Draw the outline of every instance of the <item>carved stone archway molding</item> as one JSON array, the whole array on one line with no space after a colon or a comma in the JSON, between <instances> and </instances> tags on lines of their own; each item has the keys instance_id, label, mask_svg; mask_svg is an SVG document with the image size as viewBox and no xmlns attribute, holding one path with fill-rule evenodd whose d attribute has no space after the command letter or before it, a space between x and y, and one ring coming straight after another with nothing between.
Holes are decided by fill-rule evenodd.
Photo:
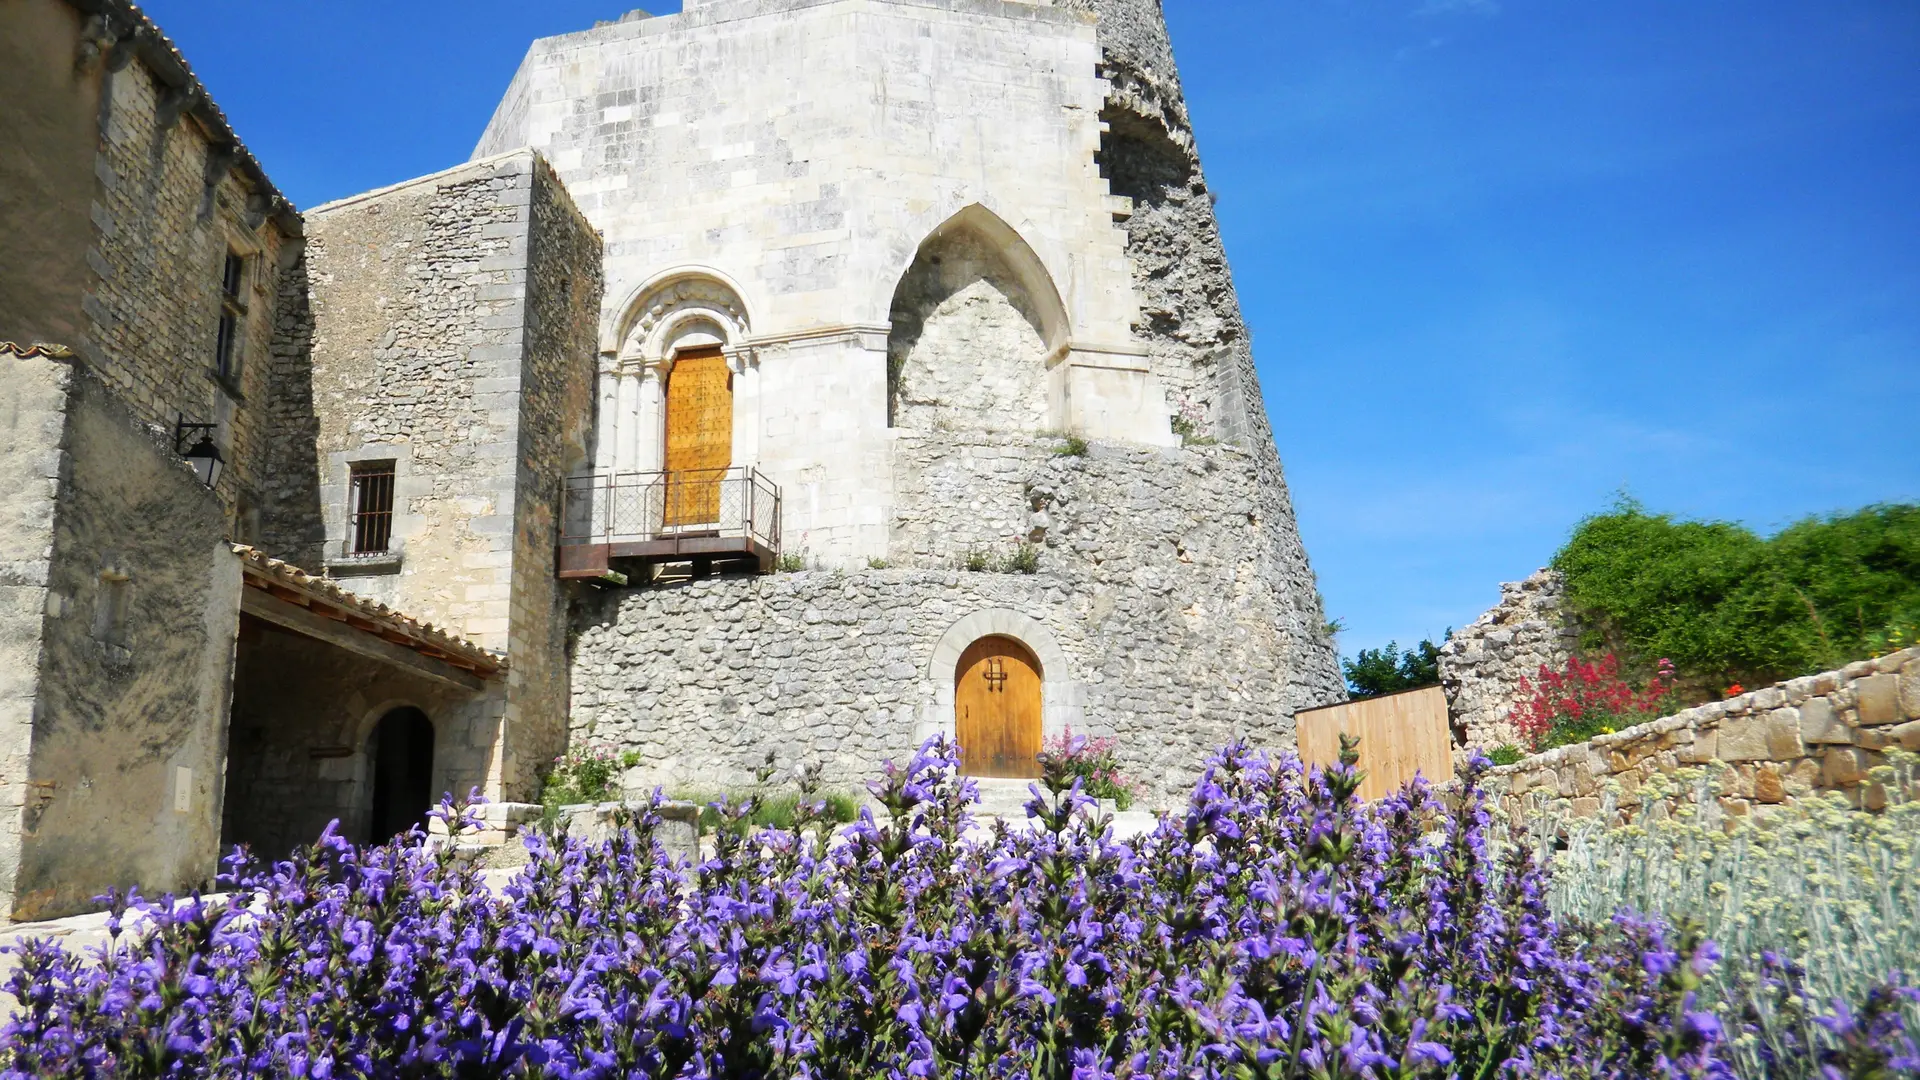
<instances>
[{"instance_id":1,"label":"carved stone archway molding","mask_svg":"<svg viewBox=\"0 0 1920 1080\"><path fill-rule=\"evenodd\" d=\"M719 346L736 378L733 461L744 464L758 458L758 354L751 342L752 316L739 288L724 274L712 268L689 266L661 272L635 288L603 330L596 470L618 473L651 471L661 467L666 379L670 376L675 353L684 348Z\"/></svg>"},{"instance_id":2,"label":"carved stone archway molding","mask_svg":"<svg viewBox=\"0 0 1920 1080\"><path fill-rule=\"evenodd\" d=\"M966 648L982 638L992 636L1008 637L1022 644L1039 660L1042 670L1042 737L1051 739L1071 728L1084 731L1085 696L1083 687L1071 677L1071 662L1051 631L1040 621L1010 609L992 608L972 612L955 622L935 644L925 675L933 690L933 703L917 734L919 741L934 735L955 736L955 668Z\"/></svg>"}]
</instances>

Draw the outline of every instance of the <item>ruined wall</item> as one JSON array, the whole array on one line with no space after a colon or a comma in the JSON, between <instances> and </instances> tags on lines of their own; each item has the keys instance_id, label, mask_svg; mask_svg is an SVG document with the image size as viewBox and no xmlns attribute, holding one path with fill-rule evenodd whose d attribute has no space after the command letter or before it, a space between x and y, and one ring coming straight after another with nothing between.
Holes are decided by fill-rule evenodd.
<instances>
[{"instance_id":1,"label":"ruined wall","mask_svg":"<svg viewBox=\"0 0 1920 1080\"><path fill-rule=\"evenodd\" d=\"M870 776L882 758L908 753L924 736L952 726L952 672L929 669L947 634L984 612L1007 611L1031 620L1059 649L1060 664L1047 670L1046 726L1117 735L1125 768L1148 781L1161 803L1184 794L1205 754L1237 735L1274 747L1291 747L1295 709L1336 699L1337 688L1316 662L1317 639L1289 630L1289 601L1274 585L1271 527L1249 454L1227 447L1160 451L1096 443L1087 457L1035 455L1022 494L1046 509L1029 521L1044 546L1037 574L940 569L805 573L608 593L578 618L573 673L573 736L641 750L644 782L705 788L744 781L769 749L786 761L818 760L832 783L849 785Z\"/></svg>"},{"instance_id":2,"label":"ruined wall","mask_svg":"<svg viewBox=\"0 0 1920 1080\"><path fill-rule=\"evenodd\" d=\"M1055 0L1056 5L1094 12L1109 94L1100 117L1107 127L1097 160L1111 192L1132 202L1124 222L1127 257L1140 310L1134 336L1146 346L1176 423L1191 437L1216 439L1249 449L1267 491L1266 510L1293 608L1292 620L1325 639L1317 663L1337 672L1337 652L1321 631L1325 621L1315 579L1302 544L1254 363L1250 335L1243 319L1187 109L1159 0Z\"/></svg>"},{"instance_id":3,"label":"ruined wall","mask_svg":"<svg viewBox=\"0 0 1920 1080\"><path fill-rule=\"evenodd\" d=\"M1511 743L1525 744L1509 718L1521 691L1520 679L1536 680L1542 664L1558 672L1577 651L1579 628L1568 618L1563 604L1564 580L1558 572L1543 567L1521 582L1501 584L1501 601L1468 626L1455 630L1439 650L1439 674L1447 696L1456 745L1489 749Z\"/></svg>"},{"instance_id":4,"label":"ruined wall","mask_svg":"<svg viewBox=\"0 0 1920 1080\"><path fill-rule=\"evenodd\" d=\"M93 189L101 81L99 65L83 67L76 63L85 17L62 0L14 0L0 7L0 100L7 103L0 116L0 186L0 236L5 236L5 254L0 256L0 341L69 343L81 340L85 320L80 305L91 278L86 259L94 227L89 214Z\"/></svg>"},{"instance_id":5,"label":"ruined wall","mask_svg":"<svg viewBox=\"0 0 1920 1080\"><path fill-rule=\"evenodd\" d=\"M1559 747L1489 772L1489 785L1515 813L1543 806L1583 817L1597 816L1610 801L1624 820L1673 809L1669 800L1648 800L1639 789L1657 775L1722 763L1720 803L1730 814L1765 816L1767 807L1824 792L1842 792L1854 806L1878 809L1886 804L1886 790L1872 774L1891 747L1920 753L1920 647L1684 710L1671 716L1577 744Z\"/></svg>"},{"instance_id":6,"label":"ruined wall","mask_svg":"<svg viewBox=\"0 0 1920 1080\"><path fill-rule=\"evenodd\" d=\"M9 912L20 863L22 816L29 800L33 724L41 680L42 642L52 564L55 508L64 457L62 450L67 400L73 369L69 361L35 351L0 348L0 524L0 654L0 912Z\"/></svg>"},{"instance_id":7,"label":"ruined wall","mask_svg":"<svg viewBox=\"0 0 1920 1080\"><path fill-rule=\"evenodd\" d=\"M64 425L38 702L33 723L29 800L21 816L22 851L11 903L15 918L52 917L87 909L93 897L111 888L137 884L150 893L200 888L215 872L227 708L240 590L240 567L224 538L227 522L221 502L88 370L74 372Z\"/></svg>"},{"instance_id":8,"label":"ruined wall","mask_svg":"<svg viewBox=\"0 0 1920 1080\"><path fill-rule=\"evenodd\" d=\"M249 617L242 624L235 675L222 833L224 846L243 842L264 859L278 859L298 845L312 842L329 822L338 818L342 835L357 841L367 839L372 794L371 741L378 721L394 709L411 706L423 710L435 727L434 793L463 795L485 781L497 726L497 701L367 658Z\"/></svg>"}]
</instances>

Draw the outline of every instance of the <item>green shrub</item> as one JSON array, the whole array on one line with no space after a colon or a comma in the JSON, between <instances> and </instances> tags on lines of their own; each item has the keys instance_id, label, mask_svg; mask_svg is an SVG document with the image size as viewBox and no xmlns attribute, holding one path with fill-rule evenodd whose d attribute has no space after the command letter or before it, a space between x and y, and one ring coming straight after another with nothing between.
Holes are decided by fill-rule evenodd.
<instances>
[{"instance_id":1,"label":"green shrub","mask_svg":"<svg viewBox=\"0 0 1920 1080\"><path fill-rule=\"evenodd\" d=\"M569 749L555 759L543 783L542 802L546 818L552 820L560 806L608 801L618 796L616 782L620 773L637 765L641 759L637 750L619 751L605 744L587 744Z\"/></svg>"},{"instance_id":2,"label":"green shrub","mask_svg":"<svg viewBox=\"0 0 1920 1080\"><path fill-rule=\"evenodd\" d=\"M806 569L806 556L801 553L787 553L780 556L777 565L778 571L785 573L798 572Z\"/></svg>"},{"instance_id":3,"label":"green shrub","mask_svg":"<svg viewBox=\"0 0 1920 1080\"><path fill-rule=\"evenodd\" d=\"M1616 651L1631 671L1648 672L1655 658L1671 658L1689 699L1704 699L1730 683L1761 685L1837 667L1870 654L1897 631L1906 636L1920 620L1920 505L1876 505L1849 515L1806 519L1765 540L1738 524L1688 521L1648 513L1629 499L1583 521L1552 562L1566 577L1569 605L1587 628L1583 648L1593 653Z\"/></svg>"},{"instance_id":4,"label":"green shrub","mask_svg":"<svg viewBox=\"0 0 1920 1080\"><path fill-rule=\"evenodd\" d=\"M1019 545L1006 559L1001 566L1002 572L1032 574L1038 571L1040 557L1040 550L1038 546L1028 543Z\"/></svg>"},{"instance_id":5,"label":"green shrub","mask_svg":"<svg viewBox=\"0 0 1920 1080\"><path fill-rule=\"evenodd\" d=\"M791 828L802 797L799 793L767 794L738 791L720 794L680 794L675 799L703 805L699 820L702 832L711 832L724 828L736 832L752 827ZM839 791L817 792L813 797L816 802L824 803L824 811L818 817L834 824L849 823L858 817L861 801L855 794ZM753 800L751 812L743 818L724 817L712 804L721 803L736 807L748 801Z\"/></svg>"},{"instance_id":6,"label":"green shrub","mask_svg":"<svg viewBox=\"0 0 1920 1080\"><path fill-rule=\"evenodd\" d=\"M963 558L963 565L966 570L972 572L985 572L992 568L993 562L991 554L985 550L974 547L970 547Z\"/></svg>"},{"instance_id":7,"label":"green shrub","mask_svg":"<svg viewBox=\"0 0 1920 1080\"><path fill-rule=\"evenodd\" d=\"M1526 751L1511 742L1495 747L1487 754L1495 766L1516 764L1526 756Z\"/></svg>"},{"instance_id":8,"label":"green shrub","mask_svg":"<svg viewBox=\"0 0 1920 1080\"><path fill-rule=\"evenodd\" d=\"M1060 443L1054 450L1054 456L1063 456L1084 457L1088 455L1090 448L1088 442L1083 438L1077 435L1069 433L1060 437Z\"/></svg>"},{"instance_id":9,"label":"green shrub","mask_svg":"<svg viewBox=\"0 0 1920 1080\"><path fill-rule=\"evenodd\" d=\"M888 560L877 557L870 557L867 561L868 568L871 570L883 570L887 569L889 565Z\"/></svg>"}]
</instances>

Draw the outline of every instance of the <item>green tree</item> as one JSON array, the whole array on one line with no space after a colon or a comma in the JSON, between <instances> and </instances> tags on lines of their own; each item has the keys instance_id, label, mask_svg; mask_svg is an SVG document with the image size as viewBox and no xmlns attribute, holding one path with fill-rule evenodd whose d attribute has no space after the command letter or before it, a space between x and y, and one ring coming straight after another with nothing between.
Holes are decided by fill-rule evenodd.
<instances>
[{"instance_id":1,"label":"green tree","mask_svg":"<svg viewBox=\"0 0 1920 1080\"><path fill-rule=\"evenodd\" d=\"M1402 653L1394 640L1381 649L1362 649L1354 659L1341 661L1352 698L1361 699L1437 684L1439 680L1438 665L1439 647L1429 640L1422 640L1419 645Z\"/></svg>"},{"instance_id":2,"label":"green tree","mask_svg":"<svg viewBox=\"0 0 1920 1080\"><path fill-rule=\"evenodd\" d=\"M1645 672L1660 658L1672 659L1684 684L1710 691L1734 681L1753 686L1838 667L1863 657L1920 622L1920 505L1875 505L1851 514L1802 520L1768 539L1732 523L1685 521L1650 513L1628 498L1581 523L1552 563L1566 577L1568 602L1585 627L1584 650L1616 652L1628 668Z\"/></svg>"}]
</instances>

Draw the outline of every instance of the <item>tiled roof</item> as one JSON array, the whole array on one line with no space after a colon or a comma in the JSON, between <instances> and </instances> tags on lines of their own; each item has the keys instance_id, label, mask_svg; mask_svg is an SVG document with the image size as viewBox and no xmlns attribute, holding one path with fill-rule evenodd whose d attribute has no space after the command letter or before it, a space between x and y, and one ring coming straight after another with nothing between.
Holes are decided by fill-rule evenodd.
<instances>
[{"instance_id":1,"label":"tiled roof","mask_svg":"<svg viewBox=\"0 0 1920 1080\"><path fill-rule=\"evenodd\" d=\"M246 584L415 651L487 678L506 669L507 657L341 587L336 581L310 573L249 546L236 544L231 547L242 560Z\"/></svg>"},{"instance_id":2,"label":"tiled roof","mask_svg":"<svg viewBox=\"0 0 1920 1080\"><path fill-rule=\"evenodd\" d=\"M68 359L74 356L72 350L63 345L40 342L24 345L9 341L0 341L0 354L7 354L22 358L45 357L55 359Z\"/></svg>"},{"instance_id":3,"label":"tiled roof","mask_svg":"<svg viewBox=\"0 0 1920 1080\"><path fill-rule=\"evenodd\" d=\"M72 8L103 21L112 41L107 48L130 47L161 83L183 93L186 101L185 111L194 116L209 132L216 147L225 146L233 156L233 166L246 174L265 203L264 213L276 219L285 235L300 236L303 228L298 212L267 176L262 167L233 130L226 117L173 42L141 8L127 0L65 0Z\"/></svg>"}]
</instances>

